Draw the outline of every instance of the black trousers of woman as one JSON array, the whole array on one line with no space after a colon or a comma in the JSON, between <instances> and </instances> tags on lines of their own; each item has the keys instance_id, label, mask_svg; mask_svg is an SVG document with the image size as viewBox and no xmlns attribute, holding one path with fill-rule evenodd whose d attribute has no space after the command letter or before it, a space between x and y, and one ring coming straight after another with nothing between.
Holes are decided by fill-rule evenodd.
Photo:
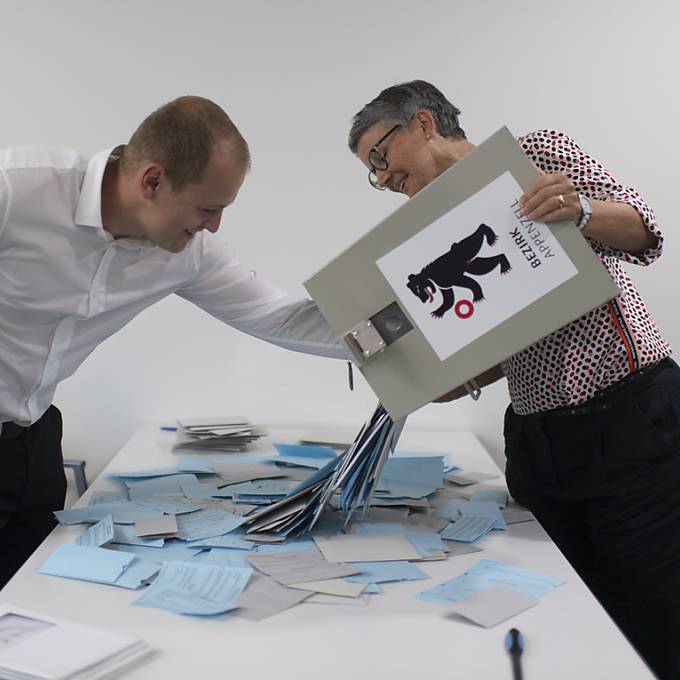
<instances>
[{"instance_id":1,"label":"black trousers of woman","mask_svg":"<svg viewBox=\"0 0 680 680\"><path fill-rule=\"evenodd\" d=\"M531 509L536 517L653 672L664 680L680 680L680 368L669 358L653 367L640 370L582 405L519 417L509 406L505 420L507 486L515 500Z\"/></svg>"}]
</instances>

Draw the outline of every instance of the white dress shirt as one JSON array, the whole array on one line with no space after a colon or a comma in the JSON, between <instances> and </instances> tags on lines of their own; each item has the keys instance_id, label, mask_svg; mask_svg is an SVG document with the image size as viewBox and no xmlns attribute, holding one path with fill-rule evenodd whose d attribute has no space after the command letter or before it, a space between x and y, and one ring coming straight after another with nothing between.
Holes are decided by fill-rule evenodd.
<instances>
[{"instance_id":1,"label":"white dress shirt","mask_svg":"<svg viewBox=\"0 0 680 680\"><path fill-rule=\"evenodd\" d=\"M175 292L236 329L289 349L340 358L346 355L317 308L310 300L291 296L244 268L225 244L206 231L198 232L180 254L170 253L146 240L129 238L115 239L103 228L101 212L101 184L110 149L87 160L70 150L47 147L23 147L0 150L0 423L11 420L23 426L35 422L50 406L58 382L71 375L97 346L150 305Z\"/></svg>"}]
</instances>

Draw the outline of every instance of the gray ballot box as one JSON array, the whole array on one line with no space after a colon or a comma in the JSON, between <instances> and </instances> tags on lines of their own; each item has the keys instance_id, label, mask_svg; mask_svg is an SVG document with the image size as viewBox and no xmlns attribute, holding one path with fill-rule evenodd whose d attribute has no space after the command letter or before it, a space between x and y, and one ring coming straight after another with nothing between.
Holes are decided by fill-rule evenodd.
<instances>
[{"instance_id":1,"label":"gray ballot box","mask_svg":"<svg viewBox=\"0 0 680 680\"><path fill-rule=\"evenodd\" d=\"M503 127L305 282L305 287L337 334L342 338L349 354L393 419L399 419L477 376L568 323L616 296L619 290L587 242L571 222L533 223L520 215L518 199L540 176L507 128Z\"/></svg>"}]
</instances>

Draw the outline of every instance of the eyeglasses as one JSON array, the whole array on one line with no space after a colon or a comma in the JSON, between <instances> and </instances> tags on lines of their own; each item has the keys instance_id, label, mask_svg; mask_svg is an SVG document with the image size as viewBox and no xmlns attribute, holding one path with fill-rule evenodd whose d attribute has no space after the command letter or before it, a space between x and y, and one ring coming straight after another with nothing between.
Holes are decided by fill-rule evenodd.
<instances>
[{"instance_id":1,"label":"eyeglasses","mask_svg":"<svg viewBox=\"0 0 680 680\"><path fill-rule=\"evenodd\" d=\"M387 170L389 164L386 155L378 147L394 132L401 127L401 124L396 124L384 135L379 139L369 152L368 156L368 160L371 168L368 174L368 181L373 188L383 191L386 187L380 185L378 182L377 172Z\"/></svg>"}]
</instances>

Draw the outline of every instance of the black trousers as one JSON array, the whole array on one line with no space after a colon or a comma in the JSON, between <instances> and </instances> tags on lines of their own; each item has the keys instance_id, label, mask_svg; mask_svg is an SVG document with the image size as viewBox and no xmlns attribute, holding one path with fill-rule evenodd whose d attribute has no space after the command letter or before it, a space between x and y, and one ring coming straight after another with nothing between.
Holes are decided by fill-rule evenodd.
<instances>
[{"instance_id":1,"label":"black trousers","mask_svg":"<svg viewBox=\"0 0 680 680\"><path fill-rule=\"evenodd\" d=\"M52 512L63 508L66 492L66 484L61 447L62 427L61 413L52 405L37 422L19 433L7 427L0 434L0 589L4 586L57 524Z\"/></svg>"},{"instance_id":2,"label":"black trousers","mask_svg":"<svg viewBox=\"0 0 680 680\"><path fill-rule=\"evenodd\" d=\"M506 412L505 429L508 486L513 498L529 508L655 674L664 680L680 679L680 368L669 358L659 364L632 375L580 406L518 417L510 406Z\"/></svg>"}]
</instances>

